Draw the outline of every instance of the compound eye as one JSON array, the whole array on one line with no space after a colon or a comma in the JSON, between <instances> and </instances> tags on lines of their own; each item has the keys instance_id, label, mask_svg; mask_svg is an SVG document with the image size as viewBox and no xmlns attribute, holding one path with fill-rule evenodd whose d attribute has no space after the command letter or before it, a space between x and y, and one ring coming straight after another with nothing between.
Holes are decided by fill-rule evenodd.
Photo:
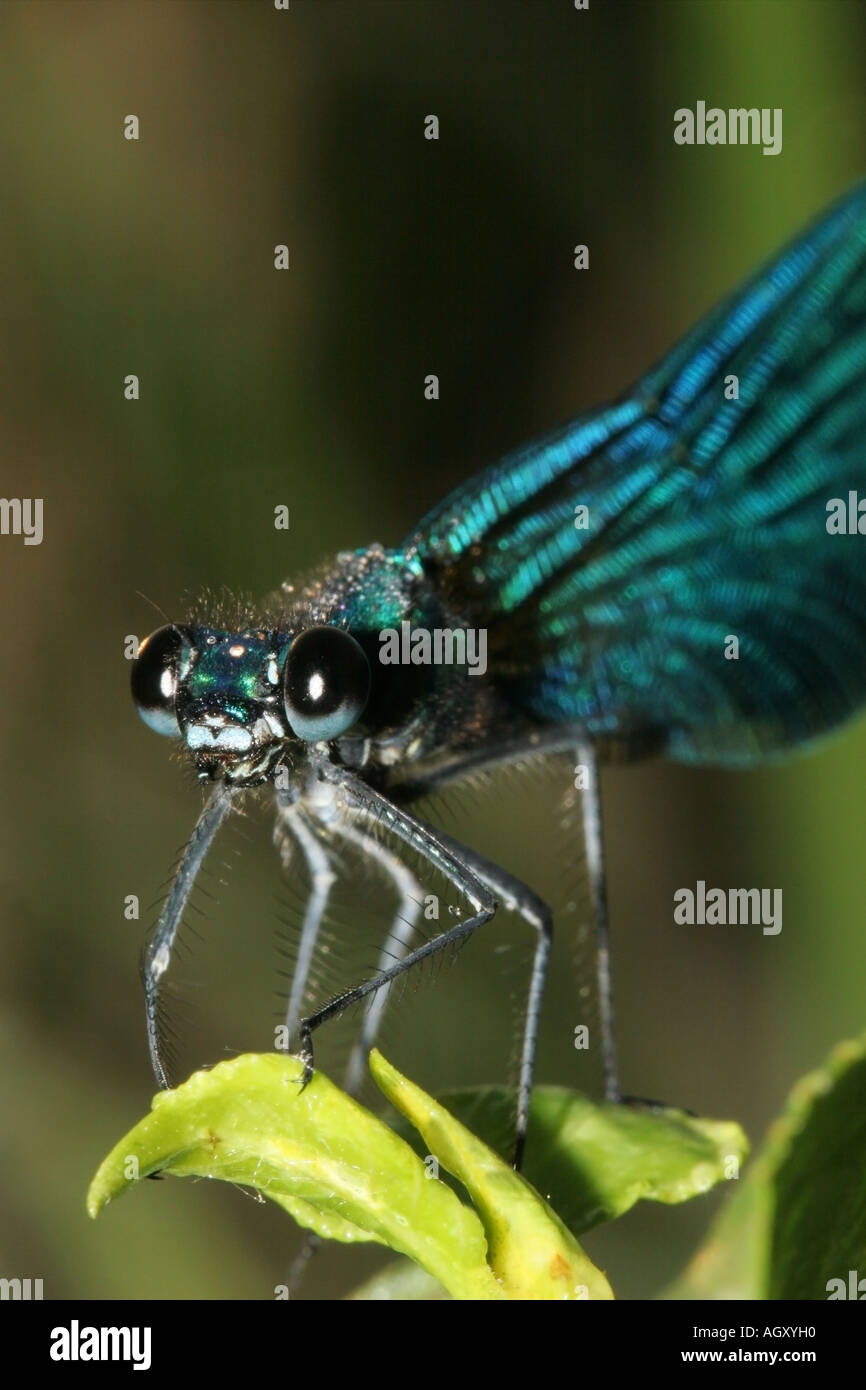
<instances>
[{"instance_id":1,"label":"compound eye","mask_svg":"<svg viewBox=\"0 0 866 1390\"><path fill-rule=\"evenodd\" d=\"M371 677L368 661L357 641L345 631L329 626L316 626L300 634L291 645L286 658L283 673L283 694L286 716L294 734L307 741L331 740L338 737L353 725L363 712L369 696Z\"/></svg>"},{"instance_id":2,"label":"compound eye","mask_svg":"<svg viewBox=\"0 0 866 1390\"><path fill-rule=\"evenodd\" d=\"M187 629L173 625L160 628L140 643L138 655L131 670L131 688L133 700L141 717L150 728L163 735L177 737L181 733L175 711L175 703L179 685L191 668L194 647L191 635Z\"/></svg>"}]
</instances>

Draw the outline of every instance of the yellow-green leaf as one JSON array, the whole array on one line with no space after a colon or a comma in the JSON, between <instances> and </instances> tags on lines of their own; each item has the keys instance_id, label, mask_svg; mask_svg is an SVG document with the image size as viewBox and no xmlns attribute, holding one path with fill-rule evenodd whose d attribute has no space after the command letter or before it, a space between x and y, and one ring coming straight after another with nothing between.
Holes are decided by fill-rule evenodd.
<instances>
[{"instance_id":1,"label":"yellow-green leaf","mask_svg":"<svg viewBox=\"0 0 866 1390\"><path fill-rule=\"evenodd\" d=\"M152 1111L121 1140L100 1167L87 1196L91 1216L140 1179L157 1170L172 1175L216 1178L254 1187L321 1234L340 1240L377 1240L419 1262L457 1299L500 1299L506 1296L487 1264L486 1240L480 1219L444 1184L427 1179L424 1165L403 1140L319 1073L300 1091L301 1065L293 1056L249 1054L197 1073L175 1090L155 1096Z\"/></svg>"},{"instance_id":2,"label":"yellow-green leaf","mask_svg":"<svg viewBox=\"0 0 866 1390\"><path fill-rule=\"evenodd\" d=\"M433 1157L464 1184L481 1216L488 1239L490 1265L510 1298L525 1300L613 1299L613 1293L603 1273L594 1266L567 1228L527 1182L441 1106L393 1068L375 1049L370 1058L371 1072L384 1093L422 1135Z\"/></svg>"}]
</instances>

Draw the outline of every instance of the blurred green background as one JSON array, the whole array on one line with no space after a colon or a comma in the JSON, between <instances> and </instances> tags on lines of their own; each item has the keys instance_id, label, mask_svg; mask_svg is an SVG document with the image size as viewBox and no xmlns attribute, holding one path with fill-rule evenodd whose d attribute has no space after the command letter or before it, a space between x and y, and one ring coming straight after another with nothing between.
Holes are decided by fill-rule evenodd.
<instances>
[{"instance_id":1,"label":"blurred green background","mask_svg":"<svg viewBox=\"0 0 866 1390\"><path fill-rule=\"evenodd\" d=\"M866 169L866 11L843 0L622 0L577 13L569 0L294 0L286 13L264 0L6 0L0 7L0 455L3 496L44 497L44 544L0 537L3 612L0 867L2 1091L0 1274L44 1278L46 1297L271 1298L301 1240L283 1213L220 1184L147 1183L93 1224L84 1212L85 1188L103 1154L147 1108L151 1092L137 959L161 886L202 805L200 790L132 710L122 641L161 622L138 590L179 619L185 595L223 585L260 595L344 547L398 543L431 504L501 452L618 393L719 298ZM866 732L861 722L807 758L751 774L711 774L655 762L604 774L622 1074L626 1090L742 1121L756 1141L795 1078L866 1021L862 889ZM184 1053L190 1066L269 1042L274 996L273 924L286 914L264 806L226 832L213 879L227 878L190 961L200 1027ZM391 1060L428 1088L506 1077L523 956L495 949L520 933L487 929L434 984L424 983L395 1009L384 1045ZM441 823L566 907L581 869L555 832L568 766L447 801ZM718 1195L680 1209L642 1209L586 1240L621 1297L650 1296L675 1274L707 1225ZM563 912L543 1031L539 1079L599 1089L598 1074L572 1048L573 1027L587 1016L588 965L572 970L573 913ZM696 882L784 888L784 931L675 927L672 893ZM784 152L674 145L673 111L696 103L784 108ZM316 1258L301 1297L339 1297L386 1258L376 1251L332 1247ZM387 919L389 899L353 873L342 891L341 918ZM590 272L572 269L574 243L590 245ZM126 894L141 895L141 921L123 919ZM290 246L291 271L273 270L275 244ZM423 399L426 373L440 375L440 401ZM123 399L127 373L141 377L140 401ZM276 504L290 507L290 531L273 530ZM423 139L425 115L439 115L440 141ZM122 138L128 113L141 121L139 142Z\"/></svg>"}]
</instances>

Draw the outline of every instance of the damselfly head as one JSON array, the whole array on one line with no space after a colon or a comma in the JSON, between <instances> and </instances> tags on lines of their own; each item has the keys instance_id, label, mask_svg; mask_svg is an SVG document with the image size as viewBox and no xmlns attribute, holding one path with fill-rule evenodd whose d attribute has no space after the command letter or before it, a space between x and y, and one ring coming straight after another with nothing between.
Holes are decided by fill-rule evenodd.
<instances>
[{"instance_id":1,"label":"damselfly head","mask_svg":"<svg viewBox=\"0 0 866 1390\"><path fill-rule=\"evenodd\" d=\"M347 631L327 625L315 625L297 633L253 628L236 632L170 624L157 630L141 643L131 676L132 696L142 719L156 732L181 739L203 782L223 778L234 785L254 785L270 778L290 743L329 741L347 732L363 714L370 692L370 667L363 649Z\"/></svg>"}]
</instances>

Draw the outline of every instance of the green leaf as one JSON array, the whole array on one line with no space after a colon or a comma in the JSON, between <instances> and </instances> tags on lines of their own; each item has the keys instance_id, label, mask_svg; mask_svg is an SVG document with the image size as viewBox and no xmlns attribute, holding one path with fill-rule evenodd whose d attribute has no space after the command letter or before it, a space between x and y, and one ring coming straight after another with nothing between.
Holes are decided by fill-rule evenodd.
<instances>
[{"instance_id":1,"label":"green leaf","mask_svg":"<svg viewBox=\"0 0 866 1390\"><path fill-rule=\"evenodd\" d=\"M613 1299L613 1294L605 1276L594 1266L554 1212L522 1176L516 1173L438 1103L399 1074L375 1049L369 1058L373 1076L392 1104L406 1116L423 1137L433 1157L464 1184L480 1214L487 1235L491 1267L510 1298L525 1300Z\"/></svg>"},{"instance_id":2,"label":"green leaf","mask_svg":"<svg viewBox=\"0 0 866 1390\"><path fill-rule=\"evenodd\" d=\"M422 1157L432 1157L463 1186L474 1204L474 1212L394 1131L332 1085L320 1072L303 1091L298 1059L276 1054L244 1056L195 1075L175 1091L156 1095L151 1111L112 1152L95 1177L88 1199L91 1215L149 1172L212 1177L254 1187L321 1236L346 1242L377 1241L415 1260L450 1296L460 1299L612 1299L609 1283L578 1245L574 1234L623 1213L640 1197L675 1203L707 1190L745 1155L745 1140L736 1125L694 1119L680 1112L595 1104L561 1088L541 1089L534 1095L525 1169L559 1209L559 1214L483 1140L507 1152L511 1139L513 1096L502 1088L456 1094L445 1108L399 1074L375 1051L370 1066L383 1092L421 1134L413 1137ZM416 1298L432 1287L416 1277L410 1283ZM359 1296L387 1297L385 1281L381 1291Z\"/></svg>"},{"instance_id":3,"label":"green leaf","mask_svg":"<svg viewBox=\"0 0 866 1390\"><path fill-rule=\"evenodd\" d=\"M423 1164L404 1141L317 1072L305 1090L298 1089L303 1070L296 1058L273 1054L244 1056L195 1074L175 1091L158 1093L151 1112L117 1145L102 1164L88 1193L88 1209L93 1217L108 1202L151 1172L217 1178L256 1188L319 1233L342 1241L377 1240L419 1262L457 1299L500 1299L506 1297L486 1261L486 1241L479 1217L443 1183L428 1180Z\"/></svg>"},{"instance_id":4,"label":"green leaf","mask_svg":"<svg viewBox=\"0 0 866 1390\"><path fill-rule=\"evenodd\" d=\"M741 1128L733 1122L703 1120L678 1110L593 1102L580 1094L561 1087L538 1087L533 1093L523 1167L523 1174L543 1196L575 1236L624 1213L640 1199L673 1204L704 1193L738 1169L749 1149ZM513 1143L514 1092L498 1086L446 1093L440 1099L449 1112L500 1155L507 1156ZM417 1148L408 1126L398 1130Z\"/></svg>"},{"instance_id":5,"label":"green leaf","mask_svg":"<svg viewBox=\"0 0 866 1390\"><path fill-rule=\"evenodd\" d=\"M774 1123L758 1156L714 1225L706 1243L682 1277L666 1294L666 1298L824 1300L832 1294L850 1297L849 1270L866 1277L866 1039L839 1044L821 1069L807 1075L795 1086L779 1119ZM842 1285L827 1289L830 1280L840 1280Z\"/></svg>"}]
</instances>

